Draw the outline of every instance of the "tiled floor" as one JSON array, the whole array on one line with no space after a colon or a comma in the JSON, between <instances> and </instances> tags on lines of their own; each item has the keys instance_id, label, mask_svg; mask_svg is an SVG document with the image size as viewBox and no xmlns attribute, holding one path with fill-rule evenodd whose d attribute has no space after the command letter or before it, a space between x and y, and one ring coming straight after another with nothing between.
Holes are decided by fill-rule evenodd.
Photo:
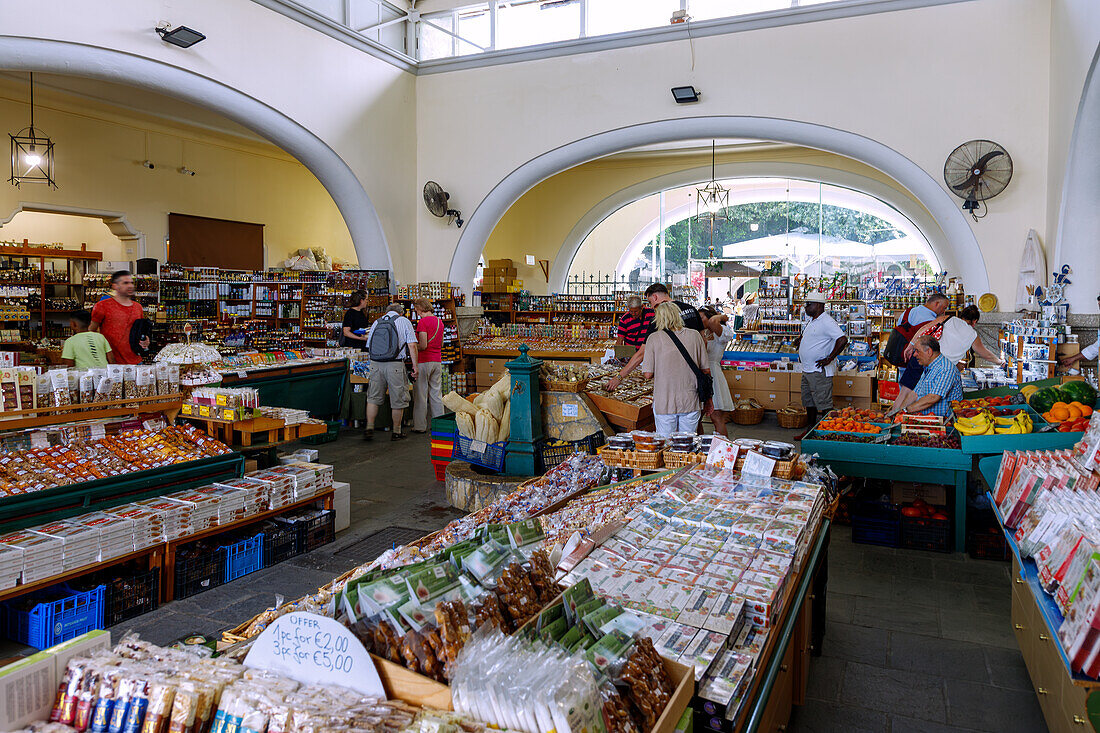
<instances>
[{"instance_id":1,"label":"tiled floor","mask_svg":"<svg viewBox=\"0 0 1100 733\"><path fill-rule=\"evenodd\" d=\"M947 555L852 544L850 528L835 526L831 534L826 634L821 656L812 659L806 705L796 709L789 730L801 733L819 732L918 733L948 731L995 731L999 733L1039 733L1047 729L1011 628L1009 564L975 560L963 555Z\"/></svg>"},{"instance_id":2,"label":"tiled floor","mask_svg":"<svg viewBox=\"0 0 1100 733\"><path fill-rule=\"evenodd\" d=\"M1047 730L1010 627L1008 563L979 562L965 557L852 544L848 527L835 527L830 545L827 631L822 656L813 659L806 705L796 709L789 729L801 733L917 733L947 731L984 731L1038 733ZM426 459L427 439L420 435L392 444L386 435L366 444L353 431L345 431L337 442L319 447L321 460L335 465L336 478L352 484L352 528L340 534L334 544L194 597L178 601L112 630L116 635L129 628L160 644L192 632L216 633L254 615L273 603L277 594L290 598L309 592L363 559L339 552L381 528L395 525L432 531L459 514L449 507ZM770 422L748 429L733 425L730 435L791 439Z\"/></svg>"}]
</instances>

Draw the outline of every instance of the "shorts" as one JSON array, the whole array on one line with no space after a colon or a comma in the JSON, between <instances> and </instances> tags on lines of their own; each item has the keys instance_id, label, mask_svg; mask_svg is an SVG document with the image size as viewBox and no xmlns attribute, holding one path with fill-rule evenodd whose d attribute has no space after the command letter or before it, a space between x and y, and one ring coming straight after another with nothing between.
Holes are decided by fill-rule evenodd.
<instances>
[{"instance_id":1,"label":"shorts","mask_svg":"<svg viewBox=\"0 0 1100 733\"><path fill-rule=\"evenodd\" d=\"M919 381L923 373L924 369L914 355L907 363L901 376L898 381L901 386L913 390Z\"/></svg>"},{"instance_id":2,"label":"shorts","mask_svg":"<svg viewBox=\"0 0 1100 733\"><path fill-rule=\"evenodd\" d=\"M821 372L802 373L801 388L801 399L803 406L821 411L833 409L833 378Z\"/></svg>"},{"instance_id":3,"label":"shorts","mask_svg":"<svg viewBox=\"0 0 1100 733\"><path fill-rule=\"evenodd\" d=\"M388 389L391 409L404 409L410 405L410 395L409 384L404 362L400 362L371 362L370 366L367 402L379 406L383 405Z\"/></svg>"}]
</instances>

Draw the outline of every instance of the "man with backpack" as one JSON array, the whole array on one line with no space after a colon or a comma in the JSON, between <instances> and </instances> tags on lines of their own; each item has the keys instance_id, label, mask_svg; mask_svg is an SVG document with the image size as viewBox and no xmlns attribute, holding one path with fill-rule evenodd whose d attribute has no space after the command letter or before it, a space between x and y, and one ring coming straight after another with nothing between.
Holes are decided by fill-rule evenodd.
<instances>
[{"instance_id":1,"label":"man with backpack","mask_svg":"<svg viewBox=\"0 0 1100 733\"><path fill-rule=\"evenodd\" d=\"M373 440L375 419L388 389L392 412L393 428L391 440L396 441L408 437L402 430L404 411L410 404L409 382L404 363L406 356L411 359L413 380L418 377L418 357L417 338L411 323L403 314L404 310L402 304L394 303L389 306L386 313L371 325L366 337L367 348L370 358L370 368L366 412L365 440Z\"/></svg>"}]
</instances>

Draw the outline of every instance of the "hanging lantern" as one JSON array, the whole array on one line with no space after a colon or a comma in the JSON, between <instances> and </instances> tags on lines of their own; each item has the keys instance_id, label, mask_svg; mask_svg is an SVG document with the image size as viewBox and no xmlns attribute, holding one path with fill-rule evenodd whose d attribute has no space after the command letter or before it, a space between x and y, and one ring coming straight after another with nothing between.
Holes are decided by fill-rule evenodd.
<instances>
[{"instance_id":1,"label":"hanging lantern","mask_svg":"<svg viewBox=\"0 0 1100 733\"><path fill-rule=\"evenodd\" d=\"M9 134L11 153L11 176L8 181L17 187L22 183L42 183L57 188L54 178L54 144L50 138L34 126L33 75L31 73L30 100L30 125L15 134Z\"/></svg>"},{"instance_id":2,"label":"hanging lantern","mask_svg":"<svg viewBox=\"0 0 1100 733\"><path fill-rule=\"evenodd\" d=\"M706 185L697 189L697 218L708 220L713 224L715 221L724 220L726 216L726 210L729 205L729 189L721 185L716 179L716 142L712 139L712 178Z\"/></svg>"}]
</instances>

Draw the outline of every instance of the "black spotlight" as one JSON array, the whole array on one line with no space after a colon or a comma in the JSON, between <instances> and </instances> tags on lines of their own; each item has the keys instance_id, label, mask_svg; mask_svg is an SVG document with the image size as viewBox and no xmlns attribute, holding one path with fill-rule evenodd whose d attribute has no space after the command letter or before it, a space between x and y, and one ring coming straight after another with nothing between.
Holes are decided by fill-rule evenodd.
<instances>
[{"instance_id":1,"label":"black spotlight","mask_svg":"<svg viewBox=\"0 0 1100 733\"><path fill-rule=\"evenodd\" d=\"M185 26L180 26L175 28L165 27L166 28L157 27L156 31L164 41L182 48L188 48L206 39L205 35L195 30Z\"/></svg>"},{"instance_id":2,"label":"black spotlight","mask_svg":"<svg viewBox=\"0 0 1100 733\"><path fill-rule=\"evenodd\" d=\"M679 87L673 87L671 90L675 103L682 104L693 103L699 101L699 91L692 86L681 86Z\"/></svg>"}]
</instances>

